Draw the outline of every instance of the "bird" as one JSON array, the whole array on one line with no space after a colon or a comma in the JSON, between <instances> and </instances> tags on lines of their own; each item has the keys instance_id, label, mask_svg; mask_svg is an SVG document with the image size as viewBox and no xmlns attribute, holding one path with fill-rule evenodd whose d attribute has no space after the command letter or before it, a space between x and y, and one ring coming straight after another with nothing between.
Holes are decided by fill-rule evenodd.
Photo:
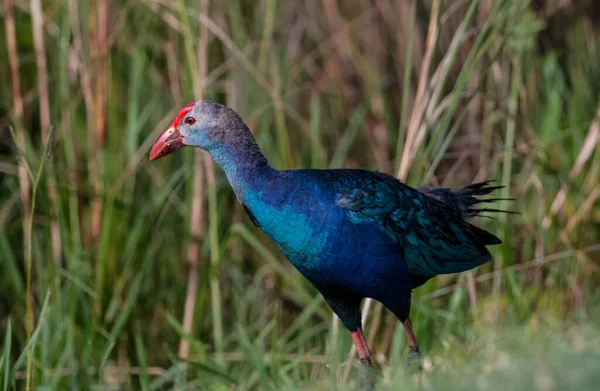
<instances>
[{"instance_id":1,"label":"bird","mask_svg":"<svg viewBox=\"0 0 600 391\"><path fill-rule=\"evenodd\" d=\"M356 169L307 169L277 170L269 165L247 125L233 109L215 102L203 100L186 105L152 146L149 157L151 161L168 155L185 146L197 147L207 151L223 170L238 200L244 208L253 224L269 236L298 271L313 284L350 333L361 363L367 366L375 365L364 335L361 320L361 303L364 298L371 298L380 302L397 317L402 324L408 340L409 362L419 358L419 347L409 318L412 291L437 275L467 271L492 260L487 246L502 243L498 237L468 222L472 218L486 212L508 212L503 210L482 207L483 203L497 201L502 198L479 198L503 187L492 185L492 181L479 182L455 191L445 188L424 187L416 189L385 173Z\"/></svg>"}]
</instances>

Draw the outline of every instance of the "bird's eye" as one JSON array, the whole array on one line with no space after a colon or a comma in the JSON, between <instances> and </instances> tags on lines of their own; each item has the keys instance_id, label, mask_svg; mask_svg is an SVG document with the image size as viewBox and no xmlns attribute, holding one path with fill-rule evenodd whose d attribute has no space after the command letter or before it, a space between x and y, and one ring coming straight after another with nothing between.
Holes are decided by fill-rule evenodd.
<instances>
[{"instance_id":1,"label":"bird's eye","mask_svg":"<svg viewBox=\"0 0 600 391\"><path fill-rule=\"evenodd\" d=\"M189 117L185 118L184 122L188 125L193 125L195 123L195 119L192 117Z\"/></svg>"}]
</instances>

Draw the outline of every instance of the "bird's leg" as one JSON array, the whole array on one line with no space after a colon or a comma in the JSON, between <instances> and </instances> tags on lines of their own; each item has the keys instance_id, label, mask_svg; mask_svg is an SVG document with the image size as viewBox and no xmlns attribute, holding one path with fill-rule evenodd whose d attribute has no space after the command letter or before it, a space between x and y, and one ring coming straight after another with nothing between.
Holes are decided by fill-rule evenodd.
<instances>
[{"instance_id":1,"label":"bird's leg","mask_svg":"<svg viewBox=\"0 0 600 391\"><path fill-rule=\"evenodd\" d=\"M373 361L371 355L371 353L365 340L364 335L361 329L359 327L358 331L352 332L351 334L361 362L363 364L369 365L373 365Z\"/></svg>"},{"instance_id":2,"label":"bird's leg","mask_svg":"<svg viewBox=\"0 0 600 391\"><path fill-rule=\"evenodd\" d=\"M372 359L370 349L369 349L361 329L360 328L356 331L351 333L355 345L362 365L361 368L361 382L360 391L374 391L375 383L374 373L373 372L376 368Z\"/></svg>"},{"instance_id":3,"label":"bird's leg","mask_svg":"<svg viewBox=\"0 0 600 391\"><path fill-rule=\"evenodd\" d=\"M409 348L408 359L408 363L410 366L412 362L419 359L419 349L417 341L414 333L412 329L412 325L410 319L408 318L402 322L404 327L405 332L407 337Z\"/></svg>"}]
</instances>

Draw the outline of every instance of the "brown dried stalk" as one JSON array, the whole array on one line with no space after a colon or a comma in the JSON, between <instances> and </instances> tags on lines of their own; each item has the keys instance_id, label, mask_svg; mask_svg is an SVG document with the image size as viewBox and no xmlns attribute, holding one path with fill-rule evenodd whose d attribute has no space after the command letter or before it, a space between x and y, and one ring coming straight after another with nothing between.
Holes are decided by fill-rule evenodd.
<instances>
[{"instance_id":1,"label":"brown dried stalk","mask_svg":"<svg viewBox=\"0 0 600 391\"><path fill-rule=\"evenodd\" d=\"M193 198L191 207L190 230L190 239L187 246L186 256L186 260L188 267L188 279L186 295L183 318L183 328L184 334L180 341L178 355L182 358L189 358L189 336L192 332L194 315L198 286L198 268L200 249L199 238L201 238L204 232L204 226L203 209L204 201L202 159L201 151L197 150L194 153L194 165Z\"/></svg>"},{"instance_id":2,"label":"brown dried stalk","mask_svg":"<svg viewBox=\"0 0 600 391\"><path fill-rule=\"evenodd\" d=\"M14 110L13 114L14 118L16 138L19 145L25 147L26 135L22 123L24 108L23 99L21 93L21 85L19 71L19 61L17 53L17 48L14 16L12 2L9 0L4 0L5 22L8 52L12 79L12 91L14 106ZM30 195L31 185L26 166L22 160L19 160L18 170L20 191L20 198L22 206L24 254L28 254L31 246L30 237L28 233L28 228L30 225L31 213ZM35 316L32 308L27 308L27 312L30 316L29 323L32 329L35 327ZM25 270L28 270L28 262L25 258ZM28 303L33 303L33 300L27 300Z\"/></svg>"},{"instance_id":3,"label":"brown dried stalk","mask_svg":"<svg viewBox=\"0 0 600 391\"><path fill-rule=\"evenodd\" d=\"M21 93L21 85L19 71L19 61L17 53L17 48L15 26L12 2L9 0L4 0L5 20L6 35L9 59L12 81L12 91L14 106L14 120L16 127L17 140L20 146L25 146L25 131L22 126L22 121L24 109L23 99ZM27 219L29 215L30 201L30 181L25 166L21 162L18 169L20 191L20 195L23 211L24 243L25 255L29 246L28 237L25 233L25 229L28 225Z\"/></svg>"},{"instance_id":4,"label":"brown dried stalk","mask_svg":"<svg viewBox=\"0 0 600 391\"><path fill-rule=\"evenodd\" d=\"M96 125L95 118L95 109L90 72L88 65L88 60L85 56L85 51L83 47L83 42L78 10L78 2L75 0L69 0L69 14L73 31L73 52L76 56L78 60L76 64L80 79L80 85L83 96L86 113L86 126L88 134L87 146L88 154L88 174L93 196L91 211L92 220L91 227L91 238L85 237L88 242L94 238L98 237L100 230L100 219L101 205L98 196L98 190L99 186L98 181L96 154L95 129Z\"/></svg>"},{"instance_id":5,"label":"brown dried stalk","mask_svg":"<svg viewBox=\"0 0 600 391\"><path fill-rule=\"evenodd\" d=\"M96 123L97 139L101 148L105 146L106 139L107 95L107 84L109 37L108 32L108 0L97 0L97 15L96 40L96 68L95 91L96 97L95 101L96 107Z\"/></svg>"},{"instance_id":6,"label":"brown dried stalk","mask_svg":"<svg viewBox=\"0 0 600 391\"><path fill-rule=\"evenodd\" d=\"M405 181L415 152L418 148L418 144L422 139L418 139L418 134L426 107L426 101L425 96L428 84L429 69L438 34L438 17L440 5L440 0L434 0L431 13L426 44L426 50L423 59L417 90L415 101L407 132L407 137L397 176L400 180Z\"/></svg>"},{"instance_id":7,"label":"brown dried stalk","mask_svg":"<svg viewBox=\"0 0 600 391\"><path fill-rule=\"evenodd\" d=\"M103 206L101 197L102 191L102 149L105 145L106 123L107 93L107 67L108 45L108 0L97 0L91 11L90 19L92 23L90 30L90 51L92 56L91 63L95 74L93 82L88 72L86 83L89 83L89 92L92 97L91 102L85 103L93 105L94 110L87 115L93 114L91 119L94 123L94 128L88 128L88 141L87 146L88 150L90 182L95 195L91 206L91 232L92 240L97 240L101 234L102 212Z\"/></svg>"},{"instance_id":8,"label":"brown dried stalk","mask_svg":"<svg viewBox=\"0 0 600 391\"><path fill-rule=\"evenodd\" d=\"M38 90L40 106L40 112L41 132L42 142L46 142L51 125L48 83L48 75L43 30L43 26L44 22L40 0L31 0L31 15L32 19L36 61L38 76ZM54 263L58 266L60 265L62 250L62 243L59 222L57 216L57 197L56 182L52 170L50 170L47 180L48 192L48 197L51 213L53 214L50 225L51 231L51 237L52 251Z\"/></svg>"},{"instance_id":9,"label":"brown dried stalk","mask_svg":"<svg viewBox=\"0 0 600 391\"><path fill-rule=\"evenodd\" d=\"M165 41L164 46L165 58L167 63L167 67L169 79L169 85L172 96L175 102L179 105L181 98L181 91L178 74L179 74L178 70L177 57L175 53L174 47L173 43L169 41Z\"/></svg>"},{"instance_id":10,"label":"brown dried stalk","mask_svg":"<svg viewBox=\"0 0 600 391\"><path fill-rule=\"evenodd\" d=\"M198 239L203 235L205 224L204 226L203 210L204 200L202 162L203 158L201 150L194 150L194 171L193 196L190 223L190 231L191 239L188 244L186 259L189 267L187 288L183 319L183 327L184 335L180 342L178 355L182 358L189 358L189 339L187 336L192 333L194 315L198 286L198 271L199 255L200 249ZM200 37L198 47L198 84L194 89L196 93L196 99L202 99L204 95L207 70L208 36L208 30L206 25L202 24L200 33ZM209 7L209 0L203 0L201 3L201 13L207 16Z\"/></svg>"}]
</instances>

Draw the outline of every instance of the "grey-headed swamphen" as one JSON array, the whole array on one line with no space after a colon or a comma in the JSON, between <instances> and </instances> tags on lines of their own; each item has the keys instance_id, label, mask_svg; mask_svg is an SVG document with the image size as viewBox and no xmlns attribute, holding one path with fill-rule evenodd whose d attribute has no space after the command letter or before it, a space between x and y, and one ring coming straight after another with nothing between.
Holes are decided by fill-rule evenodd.
<instances>
[{"instance_id":1,"label":"grey-headed swamphen","mask_svg":"<svg viewBox=\"0 0 600 391\"><path fill-rule=\"evenodd\" d=\"M436 275L466 271L489 261L492 257L485 246L501 243L496 236L469 223L468 219L483 211L500 212L495 209L479 208L477 204L497 199L478 199L474 197L488 194L499 188L487 182L474 184L457 191L434 188L415 189L384 173L351 169L313 169L279 170L270 167L245 123L231 108L209 101L198 101L183 108L168 129L161 134L151 149L150 160L158 159L184 146L191 146L205 149L223 169L239 201L244 207L253 223L271 238L291 262L319 291L350 332L362 363L370 365L373 361L362 331L360 307L362 298L372 298L384 304L402 322L408 339L409 357L418 357L418 346L409 317L412 290Z\"/></svg>"}]
</instances>

